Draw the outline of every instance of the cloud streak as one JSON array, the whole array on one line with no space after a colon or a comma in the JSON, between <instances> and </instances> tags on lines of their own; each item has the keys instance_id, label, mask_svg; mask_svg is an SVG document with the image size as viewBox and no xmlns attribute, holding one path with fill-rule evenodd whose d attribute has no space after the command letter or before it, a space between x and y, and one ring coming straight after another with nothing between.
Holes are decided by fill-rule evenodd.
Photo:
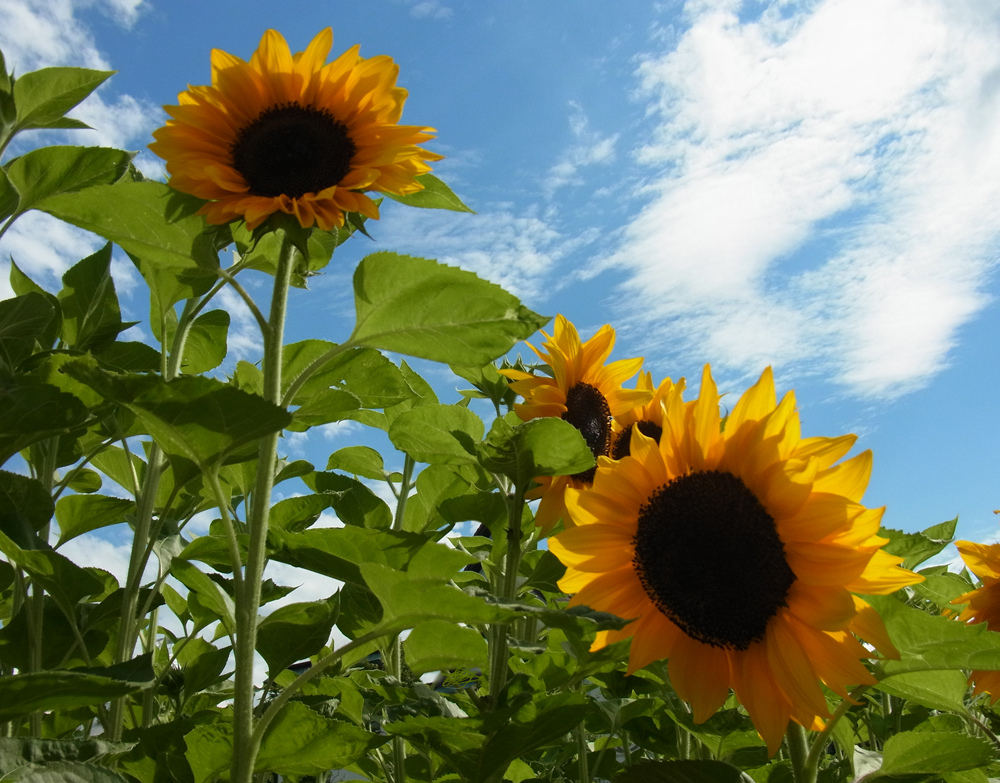
<instances>
[{"instance_id":1,"label":"cloud streak","mask_svg":"<svg viewBox=\"0 0 1000 783\"><path fill-rule=\"evenodd\" d=\"M989 302L983 286L995 262L1000 231L1000 178L1000 54L993 45L1000 30L1000 16L972 3L937 0L824 0L812 3L776 3L755 20L740 22L738 2L687 4L690 25L670 53L646 58L638 69L641 96L658 122L656 136L636 151L637 162L653 171L638 195L647 202L625 229L621 246L599 264L625 271L627 292L641 297L643 316L625 316L683 356L753 374L764 362L832 375L856 396L893 397L919 387L946 366L960 328Z\"/></svg>"}]
</instances>

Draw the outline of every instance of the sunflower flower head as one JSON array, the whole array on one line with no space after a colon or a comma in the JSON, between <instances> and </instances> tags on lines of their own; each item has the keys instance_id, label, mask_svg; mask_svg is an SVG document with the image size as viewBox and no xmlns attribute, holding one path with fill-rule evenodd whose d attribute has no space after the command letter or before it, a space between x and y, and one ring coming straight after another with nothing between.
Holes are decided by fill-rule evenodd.
<instances>
[{"instance_id":1,"label":"sunflower flower head","mask_svg":"<svg viewBox=\"0 0 1000 783\"><path fill-rule=\"evenodd\" d=\"M212 50L212 85L192 86L178 96L178 105L165 107L171 119L155 133L150 149L165 160L170 186L208 201L201 211L210 223L221 224L242 217L251 230L279 211L294 216L304 229L316 225L326 231L343 225L347 211L378 219L378 207L363 191L406 195L423 189L416 177L431 170L429 163L442 157L417 145L434 137L432 128L398 125L407 93L395 84L399 68L389 56L361 57L357 45L327 64L333 38L329 27L315 37L304 52L292 54L283 36L268 29L249 62L219 50Z\"/></svg>"},{"instance_id":2,"label":"sunflower flower head","mask_svg":"<svg viewBox=\"0 0 1000 783\"><path fill-rule=\"evenodd\" d=\"M540 349L528 344L532 350L551 370L551 376L537 375L511 369L499 371L513 382L509 386L525 400L513 406L522 421L551 416L560 417L578 429L595 457L609 455L612 443L612 423L614 418L648 402L652 395L651 389L622 389L622 383L637 373L642 365L642 358L626 359L605 364L614 346L616 332L606 324L589 340L582 342L576 329L563 315L557 315L553 337L544 332L546 340ZM542 498L534 520L546 533L566 514L562 496L566 488L590 486L596 468L572 476L538 477L540 486L526 496L530 499Z\"/></svg>"},{"instance_id":3,"label":"sunflower flower head","mask_svg":"<svg viewBox=\"0 0 1000 783\"><path fill-rule=\"evenodd\" d=\"M981 587L953 599L952 604L968 604L959 614L957 619L963 622L974 623L986 623L989 631L1000 631L1000 544L983 545L967 541L956 541L955 545L967 567L981 580ZM974 694L988 693L992 704L1000 700L1000 671L973 670L968 681L974 685Z\"/></svg>"},{"instance_id":4,"label":"sunflower flower head","mask_svg":"<svg viewBox=\"0 0 1000 783\"><path fill-rule=\"evenodd\" d=\"M815 730L829 714L821 684L847 699L849 686L876 682L861 660L871 657L858 636L887 656L899 657L876 610L856 594L887 594L922 578L899 567L901 560L880 550L887 540L877 535L883 509L868 509L859 503L870 475L870 451L841 462L856 438L802 438L793 392L777 402L770 368L741 398L721 428L719 396L707 365L697 401L684 402L680 383L662 397L662 435L658 443L635 426L630 435L630 454L619 460L600 458L592 487L566 490L565 504L574 524L550 540L550 549L568 568L559 588L574 595L570 605L586 605L633 621L620 630L600 632L592 650L631 637L629 674L658 659L669 659L669 675L677 693L691 704L697 723L710 717L734 690L773 755L791 719Z\"/></svg>"},{"instance_id":5,"label":"sunflower flower head","mask_svg":"<svg viewBox=\"0 0 1000 783\"><path fill-rule=\"evenodd\" d=\"M658 387L653 386L651 373L642 371L638 377L636 387L653 395L647 404L636 406L624 414L615 417L612 426L612 443L609 456L614 459L620 459L630 454L631 429L638 428L645 435L659 443L662 434L663 420L663 408L661 403L673 390L675 385L670 378L664 378ZM682 391L684 387L685 381L682 377L677 384Z\"/></svg>"}]
</instances>

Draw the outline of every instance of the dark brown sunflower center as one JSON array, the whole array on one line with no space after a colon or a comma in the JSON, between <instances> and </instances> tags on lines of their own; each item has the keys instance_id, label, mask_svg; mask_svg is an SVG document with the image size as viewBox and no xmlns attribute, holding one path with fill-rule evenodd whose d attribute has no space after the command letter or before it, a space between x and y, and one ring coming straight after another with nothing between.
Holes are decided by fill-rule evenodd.
<instances>
[{"instance_id":1,"label":"dark brown sunflower center","mask_svg":"<svg viewBox=\"0 0 1000 783\"><path fill-rule=\"evenodd\" d=\"M326 110L286 103L269 109L240 131L231 149L234 168L246 179L251 195L266 197L288 196L296 199L307 193L315 193L339 183L348 173L356 148L345 127Z\"/></svg>"},{"instance_id":2,"label":"dark brown sunflower center","mask_svg":"<svg viewBox=\"0 0 1000 783\"><path fill-rule=\"evenodd\" d=\"M659 443L662 433L662 428L653 421L643 420L629 425L625 429L618 433L614 441L610 456L614 459L619 460L626 456L630 456L630 441L633 428L637 427L641 433Z\"/></svg>"},{"instance_id":3,"label":"dark brown sunflower center","mask_svg":"<svg viewBox=\"0 0 1000 783\"><path fill-rule=\"evenodd\" d=\"M592 453L595 457L608 455L611 443L611 415L608 403L603 394L592 385L580 382L576 384L566 393L566 410L562 415L562 419L570 423L580 431ZM587 483L594 481L596 467L574 475L573 478Z\"/></svg>"},{"instance_id":4,"label":"dark brown sunflower center","mask_svg":"<svg viewBox=\"0 0 1000 783\"><path fill-rule=\"evenodd\" d=\"M640 509L635 540L634 565L643 587L656 606L690 637L712 646L742 650L763 637L768 622L785 603L786 596L796 577L787 562L773 519L741 479L727 472L711 471L688 474L658 488Z\"/></svg>"}]
</instances>

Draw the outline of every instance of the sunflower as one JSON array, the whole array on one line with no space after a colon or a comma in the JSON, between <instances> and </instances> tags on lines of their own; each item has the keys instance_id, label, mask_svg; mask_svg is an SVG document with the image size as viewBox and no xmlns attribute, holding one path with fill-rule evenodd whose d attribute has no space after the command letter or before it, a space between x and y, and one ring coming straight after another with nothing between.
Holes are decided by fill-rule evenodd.
<instances>
[{"instance_id":1,"label":"sunflower","mask_svg":"<svg viewBox=\"0 0 1000 783\"><path fill-rule=\"evenodd\" d=\"M721 429L718 392L706 365L698 400L684 403L679 384L663 398L663 432L659 444L633 427L629 455L617 461L601 457L591 489L567 489L565 503L574 525L550 540L550 549L568 568L559 588L574 595L571 601L633 620L624 629L599 633L592 650L631 637L628 674L665 657L676 692L692 705L694 720L702 723L725 702L732 687L773 755L791 718L807 728L818 729L829 712L820 682L846 699L850 685L876 682L861 660L871 657L855 633L887 656L898 657L879 615L856 594L887 594L922 578L897 566L902 561L879 550L887 540L876 536L883 509L867 509L859 503L871 471L870 451L836 464L853 447L854 436L802 439L794 396L791 392L777 405L771 369L741 398Z\"/></svg>"},{"instance_id":2,"label":"sunflower","mask_svg":"<svg viewBox=\"0 0 1000 783\"><path fill-rule=\"evenodd\" d=\"M952 604L969 604L958 616L959 621L974 623L986 622L989 631L1000 631L1000 544L984 545L966 541L956 541L955 545L967 567L981 580L982 586L953 600ZM995 704L1000 697L1000 671L973 670L968 681L974 685L974 694L986 693L990 694L990 701Z\"/></svg>"},{"instance_id":3,"label":"sunflower","mask_svg":"<svg viewBox=\"0 0 1000 783\"><path fill-rule=\"evenodd\" d=\"M201 210L210 224L220 224L242 217L251 230L277 211L295 216L303 227L317 225L325 231L344 224L344 212L354 211L377 220L379 208L362 190L404 195L423 189L416 176L430 171L429 162L443 157L416 146L434 137L432 128L398 125L407 91L394 85L399 70L390 57L361 58L357 45L326 65L333 38L329 27L315 37L304 52L293 54L279 32L267 30L249 63L218 49L212 51L212 85L191 87L178 96L179 105L164 107L172 119L155 132L151 150L165 160L172 187L209 201Z\"/></svg>"},{"instance_id":4,"label":"sunflower","mask_svg":"<svg viewBox=\"0 0 1000 783\"><path fill-rule=\"evenodd\" d=\"M674 385L670 378L664 378L658 387L653 388L651 372L641 372L638 377L636 388L653 395L647 404L637 406L620 416L615 417L612 427L612 443L609 456L614 459L619 459L629 455L632 428L638 428L643 434L659 443L662 434L663 420L663 410L660 403L673 391ZM684 387L685 381L682 377L677 384L682 391Z\"/></svg>"},{"instance_id":5,"label":"sunflower","mask_svg":"<svg viewBox=\"0 0 1000 783\"><path fill-rule=\"evenodd\" d=\"M595 458L609 454L612 441L612 419L648 402L653 392L642 389L622 389L622 383L640 370L642 358L620 360L604 365L615 343L615 331L606 324L588 341L581 343L577 330L563 315L557 315L553 338L544 332L543 351L527 344L551 369L552 377L536 375L516 370L501 370L512 382L510 387L524 398L524 402L514 404L515 411L522 421L551 416L561 417L579 430ZM527 495L528 499L542 498L534 520L547 533L565 513L563 494L566 488L588 486L593 480L595 468L570 476L538 477L540 486Z\"/></svg>"}]
</instances>

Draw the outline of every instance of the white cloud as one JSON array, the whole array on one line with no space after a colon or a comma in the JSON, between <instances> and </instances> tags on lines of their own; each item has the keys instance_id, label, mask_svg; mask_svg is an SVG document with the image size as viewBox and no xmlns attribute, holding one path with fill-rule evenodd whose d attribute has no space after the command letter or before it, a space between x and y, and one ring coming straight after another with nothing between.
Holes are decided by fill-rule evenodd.
<instances>
[{"instance_id":1,"label":"white cloud","mask_svg":"<svg viewBox=\"0 0 1000 783\"><path fill-rule=\"evenodd\" d=\"M605 137L589 129L589 120L579 103L571 100L570 128L576 143L562 155L557 163L549 170L545 184L546 193L549 197L558 189L567 185L582 184L583 180L578 175L578 170L585 166L599 164L610 164L615 160L616 146L619 134Z\"/></svg>"},{"instance_id":2,"label":"white cloud","mask_svg":"<svg viewBox=\"0 0 1000 783\"><path fill-rule=\"evenodd\" d=\"M625 229L621 247L605 263L628 270L627 291L640 297L648 328L678 352L751 373L767 362L828 371L855 393L888 397L919 387L946 364L959 327L989 302L982 286L996 259L1000 232L1000 92L1000 16L969 0L823 0L819 2L774 4L755 22L739 23L737 2L687 4L691 24L670 54L646 59L638 70L644 96L660 121L657 137L637 152L638 161L652 172L641 194L650 200Z\"/></svg>"},{"instance_id":3,"label":"white cloud","mask_svg":"<svg viewBox=\"0 0 1000 783\"><path fill-rule=\"evenodd\" d=\"M584 231L570 238L555 228L552 217L533 208L516 212L509 205L497 205L475 215L434 212L409 209L395 209L391 218L378 226L379 243L401 253L431 258L472 271L531 303L546 298L552 291L552 275L558 263L572 253L594 242L598 236L598 229Z\"/></svg>"},{"instance_id":4,"label":"white cloud","mask_svg":"<svg viewBox=\"0 0 1000 783\"><path fill-rule=\"evenodd\" d=\"M420 0L411 7L410 12L411 16L418 18L424 18L443 19L450 18L453 14L453 9L443 4L438 0Z\"/></svg>"}]
</instances>

